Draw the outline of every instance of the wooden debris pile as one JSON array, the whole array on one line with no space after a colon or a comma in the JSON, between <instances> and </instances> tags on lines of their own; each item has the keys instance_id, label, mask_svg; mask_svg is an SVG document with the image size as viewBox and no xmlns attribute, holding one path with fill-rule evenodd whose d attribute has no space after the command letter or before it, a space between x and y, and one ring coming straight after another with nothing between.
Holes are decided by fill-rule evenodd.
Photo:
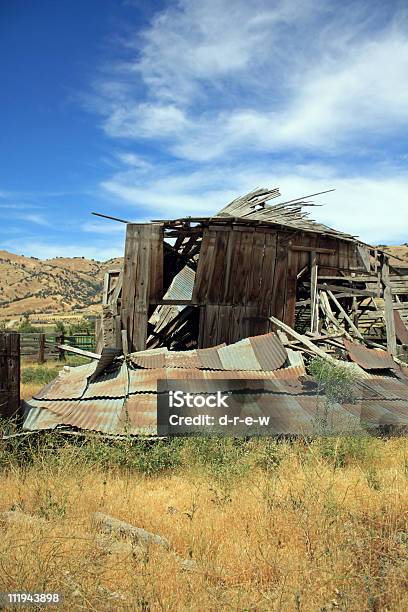
<instances>
[{"instance_id":1,"label":"wooden debris pile","mask_svg":"<svg viewBox=\"0 0 408 612\"><path fill-rule=\"evenodd\" d=\"M390 266L388 255L380 249L366 244L354 237L311 220L304 211L304 207L313 206L310 196L272 205L267 202L280 196L279 189L257 189L235 200L212 217L187 217L169 220L155 220L150 223L127 223L124 264L122 269L108 272L105 279L102 316L98 326L98 354L106 347L113 347L125 354L156 348L175 350L202 349L276 331L286 335L286 346L307 354L318 354L315 349L333 357L345 356L344 339L372 348L385 349L396 358L404 358L408 339L408 277L406 271ZM292 329L291 333L279 326L278 321Z\"/></svg>"}]
</instances>

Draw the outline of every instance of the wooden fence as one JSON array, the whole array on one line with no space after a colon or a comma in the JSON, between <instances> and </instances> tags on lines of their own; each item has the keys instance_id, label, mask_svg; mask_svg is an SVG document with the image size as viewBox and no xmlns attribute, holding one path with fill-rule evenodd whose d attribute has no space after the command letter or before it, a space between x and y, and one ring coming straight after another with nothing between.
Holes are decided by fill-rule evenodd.
<instances>
[{"instance_id":1,"label":"wooden fence","mask_svg":"<svg viewBox=\"0 0 408 612\"><path fill-rule=\"evenodd\" d=\"M20 408L20 338L19 334L14 332L6 333L0 332L0 417L10 418L19 416Z\"/></svg>"},{"instance_id":2,"label":"wooden fence","mask_svg":"<svg viewBox=\"0 0 408 612\"><path fill-rule=\"evenodd\" d=\"M48 360L65 359L65 351L58 348L58 345L63 344L72 346L84 350L95 351L95 336L87 334L66 335L54 333L21 333L21 355L25 360L38 361L38 363L43 363Z\"/></svg>"}]
</instances>

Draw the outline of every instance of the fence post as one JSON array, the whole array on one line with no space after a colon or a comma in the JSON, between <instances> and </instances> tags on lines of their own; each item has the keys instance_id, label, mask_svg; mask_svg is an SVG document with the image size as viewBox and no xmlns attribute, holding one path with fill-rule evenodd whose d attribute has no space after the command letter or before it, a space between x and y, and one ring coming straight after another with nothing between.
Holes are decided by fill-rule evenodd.
<instances>
[{"instance_id":1,"label":"fence post","mask_svg":"<svg viewBox=\"0 0 408 612\"><path fill-rule=\"evenodd\" d=\"M64 335L62 332L60 335L56 336L56 343L60 345L63 345L64 343ZM59 360L61 361L65 361L65 351L62 349L58 349L59 351Z\"/></svg>"},{"instance_id":2,"label":"fence post","mask_svg":"<svg viewBox=\"0 0 408 612\"><path fill-rule=\"evenodd\" d=\"M20 416L20 334L11 332L9 333L0 333L0 417L8 418Z\"/></svg>"},{"instance_id":3,"label":"fence post","mask_svg":"<svg viewBox=\"0 0 408 612\"><path fill-rule=\"evenodd\" d=\"M45 361L45 334L40 332L39 337L39 343L38 362L39 364L43 364Z\"/></svg>"}]
</instances>

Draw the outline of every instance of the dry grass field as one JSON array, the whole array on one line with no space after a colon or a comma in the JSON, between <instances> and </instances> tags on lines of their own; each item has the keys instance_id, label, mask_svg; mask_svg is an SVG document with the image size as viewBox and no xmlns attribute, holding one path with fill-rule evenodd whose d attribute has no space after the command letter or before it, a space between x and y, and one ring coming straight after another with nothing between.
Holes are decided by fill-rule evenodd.
<instances>
[{"instance_id":1,"label":"dry grass field","mask_svg":"<svg viewBox=\"0 0 408 612\"><path fill-rule=\"evenodd\" d=\"M86 438L64 437L49 433L0 441L0 591L34 591L63 592L62 610L138 610L143 611L216 610L371 611L408 609L408 442L407 438L379 439L370 437L283 441L261 439L246 441L211 438L148 442L130 440L108 441L90 435ZM171 551L154 544L145 546L124 537L102 534L92 519L94 512L101 512L169 539ZM23 363L22 397L29 398L64 364L51 362L41 366ZM179 558L195 562L186 570ZM31 611L34 606L18 607Z\"/></svg>"},{"instance_id":2,"label":"dry grass field","mask_svg":"<svg viewBox=\"0 0 408 612\"><path fill-rule=\"evenodd\" d=\"M58 440L53 435L5 444L1 448L0 511L19 511L32 517L0 522L0 590L40 590L64 592L64 610L404 610L408 609L408 442L404 439L332 439L303 442L192 440L147 445L142 443ZM100 534L92 522L92 513L99 511L166 537L180 557L195 560L195 567L185 571L173 553L153 544L143 548L129 541Z\"/></svg>"}]
</instances>

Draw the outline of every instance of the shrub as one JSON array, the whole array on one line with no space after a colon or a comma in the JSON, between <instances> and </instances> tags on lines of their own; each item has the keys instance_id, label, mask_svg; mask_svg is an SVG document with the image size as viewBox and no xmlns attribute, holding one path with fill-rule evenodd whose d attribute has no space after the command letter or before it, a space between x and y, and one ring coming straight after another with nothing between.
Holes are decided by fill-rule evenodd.
<instances>
[{"instance_id":1,"label":"shrub","mask_svg":"<svg viewBox=\"0 0 408 612\"><path fill-rule=\"evenodd\" d=\"M329 403L343 403L352 402L354 398L353 387L356 380L356 375L348 368L340 363L335 364L326 359L320 357L316 357L311 360L309 367L310 374L315 378L321 390L323 390Z\"/></svg>"},{"instance_id":2,"label":"shrub","mask_svg":"<svg viewBox=\"0 0 408 612\"><path fill-rule=\"evenodd\" d=\"M54 367L32 366L28 367L22 368L21 373L21 380L22 384L35 383L44 385L52 381L59 374L61 367Z\"/></svg>"}]
</instances>

